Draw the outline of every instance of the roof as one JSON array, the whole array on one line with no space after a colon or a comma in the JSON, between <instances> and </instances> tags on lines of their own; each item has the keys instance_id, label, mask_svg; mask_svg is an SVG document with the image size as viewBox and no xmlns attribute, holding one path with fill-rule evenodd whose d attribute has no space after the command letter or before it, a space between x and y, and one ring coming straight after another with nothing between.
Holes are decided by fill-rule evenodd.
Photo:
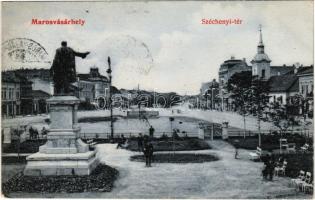
<instances>
[{"instance_id":1,"label":"roof","mask_svg":"<svg viewBox=\"0 0 315 200\"><path fill-rule=\"evenodd\" d=\"M108 82L108 78L106 76L100 75L97 77L93 77L89 74L79 74L77 75L80 79L88 81L101 81Z\"/></svg>"},{"instance_id":2,"label":"roof","mask_svg":"<svg viewBox=\"0 0 315 200\"><path fill-rule=\"evenodd\" d=\"M278 75L278 73L281 75L287 74L291 72L294 72L294 67L292 66L271 66L270 68L270 72L271 76L276 75Z\"/></svg>"},{"instance_id":3,"label":"roof","mask_svg":"<svg viewBox=\"0 0 315 200\"><path fill-rule=\"evenodd\" d=\"M5 71L7 72L2 72L2 82L20 83L30 83L28 84L32 83L31 81L27 80L27 78L25 77L20 75L13 71Z\"/></svg>"},{"instance_id":4,"label":"roof","mask_svg":"<svg viewBox=\"0 0 315 200\"><path fill-rule=\"evenodd\" d=\"M221 67L226 66L229 68L231 68L235 66L244 65L245 67L249 67L248 66L245 60L243 60L231 58L232 59L226 60L221 64Z\"/></svg>"},{"instance_id":5,"label":"roof","mask_svg":"<svg viewBox=\"0 0 315 200\"><path fill-rule=\"evenodd\" d=\"M47 98L51 96L51 95L41 90L32 90L32 97L37 98L45 98L46 97Z\"/></svg>"},{"instance_id":6,"label":"roof","mask_svg":"<svg viewBox=\"0 0 315 200\"><path fill-rule=\"evenodd\" d=\"M313 70L314 70L313 66L309 66L311 67L300 67L297 74L299 76L309 75L313 75Z\"/></svg>"},{"instance_id":7,"label":"roof","mask_svg":"<svg viewBox=\"0 0 315 200\"><path fill-rule=\"evenodd\" d=\"M296 82L298 82L298 78L297 76L293 74L294 75L289 74L291 75L272 76L269 80L270 92L285 92L292 91L290 92L297 91L298 91L298 84L296 87Z\"/></svg>"},{"instance_id":8,"label":"roof","mask_svg":"<svg viewBox=\"0 0 315 200\"><path fill-rule=\"evenodd\" d=\"M259 62L264 61L271 62L271 61L267 55L268 54L262 53L257 53L252 61L253 62Z\"/></svg>"}]
</instances>

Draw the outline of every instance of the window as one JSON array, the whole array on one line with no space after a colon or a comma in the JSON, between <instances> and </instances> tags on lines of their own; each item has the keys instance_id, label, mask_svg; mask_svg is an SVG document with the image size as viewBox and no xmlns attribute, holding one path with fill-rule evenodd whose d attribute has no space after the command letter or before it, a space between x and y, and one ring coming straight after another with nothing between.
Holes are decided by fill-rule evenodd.
<instances>
[{"instance_id":1,"label":"window","mask_svg":"<svg viewBox=\"0 0 315 200\"><path fill-rule=\"evenodd\" d=\"M9 90L9 98L7 98L11 100L12 97L11 92L12 94L12 89L10 87Z\"/></svg>"},{"instance_id":2,"label":"window","mask_svg":"<svg viewBox=\"0 0 315 200\"><path fill-rule=\"evenodd\" d=\"M265 75L265 69L263 69L262 72L262 76L264 79Z\"/></svg>"},{"instance_id":3,"label":"window","mask_svg":"<svg viewBox=\"0 0 315 200\"><path fill-rule=\"evenodd\" d=\"M17 100L20 99L20 94L18 90L16 93L16 98Z\"/></svg>"},{"instance_id":4,"label":"window","mask_svg":"<svg viewBox=\"0 0 315 200\"><path fill-rule=\"evenodd\" d=\"M2 89L2 99L4 99L5 101L6 97L6 89L4 89L6 88Z\"/></svg>"}]
</instances>

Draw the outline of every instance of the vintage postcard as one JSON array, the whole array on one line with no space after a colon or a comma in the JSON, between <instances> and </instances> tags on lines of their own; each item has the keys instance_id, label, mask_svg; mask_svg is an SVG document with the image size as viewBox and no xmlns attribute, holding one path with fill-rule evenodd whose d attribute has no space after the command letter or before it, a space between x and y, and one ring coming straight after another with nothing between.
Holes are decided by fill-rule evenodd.
<instances>
[{"instance_id":1,"label":"vintage postcard","mask_svg":"<svg viewBox=\"0 0 315 200\"><path fill-rule=\"evenodd\" d=\"M313 199L314 173L313 168L314 98L314 1L98 1L18 2L1 2L2 11L1 72L1 194L3 198L98 198L121 199L268 199L273 198L298 199Z\"/></svg>"}]
</instances>

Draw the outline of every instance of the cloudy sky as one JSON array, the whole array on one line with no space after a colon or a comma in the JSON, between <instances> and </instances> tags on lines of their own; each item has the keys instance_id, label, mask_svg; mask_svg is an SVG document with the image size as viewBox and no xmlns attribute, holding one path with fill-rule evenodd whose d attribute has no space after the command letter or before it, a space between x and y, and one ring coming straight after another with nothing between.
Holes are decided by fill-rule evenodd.
<instances>
[{"instance_id":1,"label":"cloudy sky","mask_svg":"<svg viewBox=\"0 0 315 200\"><path fill-rule=\"evenodd\" d=\"M266 52L272 61L271 65L291 65L297 62L307 65L313 64L313 2L302 1L298 2L272 2L268 1L258 2L196 2L184 1L182 2L60 2L2 2L2 43L10 39L23 37L35 40L43 46L48 52L48 60L52 60L56 49L60 46L61 40L66 40L73 49L79 51L88 51L92 53L85 59L77 59L77 71L86 74L91 66L97 66L104 75L107 67L107 56L111 56L113 71L113 84L119 88L135 89L139 83L140 88L164 92L175 91L181 94L197 94L202 82L206 82L218 77L218 70L222 62L233 56L241 59L245 57L249 65L256 52L259 36L258 25L263 24L263 38ZM85 20L85 25L31 25L32 19L80 19ZM200 20L205 19L241 19L243 24L233 25L203 25ZM10 64L2 63L3 70ZM49 68L47 64L39 64L44 67Z\"/></svg>"}]
</instances>

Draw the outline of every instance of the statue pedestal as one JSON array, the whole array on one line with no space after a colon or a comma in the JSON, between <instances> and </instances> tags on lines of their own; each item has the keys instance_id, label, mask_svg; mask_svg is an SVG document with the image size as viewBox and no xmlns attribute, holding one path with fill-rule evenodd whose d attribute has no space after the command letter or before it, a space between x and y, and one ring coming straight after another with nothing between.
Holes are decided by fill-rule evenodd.
<instances>
[{"instance_id":1,"label":"statue pedestal","mask_svg":"<svg viewBox=\"0 0 315 200\"><path fill-rule=\"evenodd\" d=\"M40 147L38 152L27 157L27 164L24 170L24 175L32 176L59 175L89 175L96 167L99 163L95 151L89 151L89 147L78 136L79 129L77 117L77 108L80 100L73 96L55 96L47 100L47 102L50 106L50 119L51 123L48 131L46 144Z\"/></svg>"}]
</instances>

